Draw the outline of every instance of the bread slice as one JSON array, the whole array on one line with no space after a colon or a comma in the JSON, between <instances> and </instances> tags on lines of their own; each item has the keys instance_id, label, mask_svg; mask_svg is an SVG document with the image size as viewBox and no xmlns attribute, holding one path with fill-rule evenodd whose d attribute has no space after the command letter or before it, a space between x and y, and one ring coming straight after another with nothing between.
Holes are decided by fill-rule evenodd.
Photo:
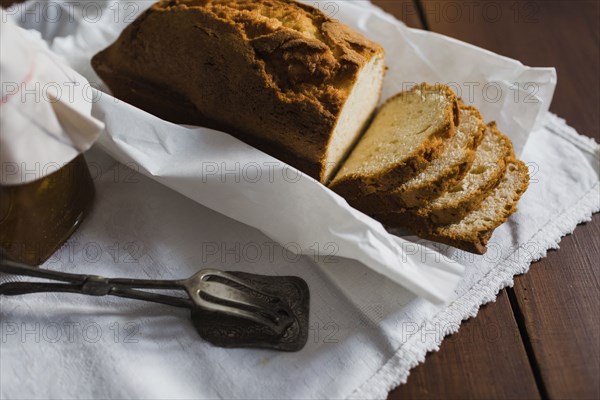
<instances>
[{"instance_id":1,"label":"bread slice","mask_svg":"<svg viewBox=\"0 0 600 400\"><path fill-rule=\"evenodd\" d=\"M448 86L421 84L408 91L400 93L387 101L378 112L367 131L362 137L331 183L330 188L346 198L350 199L377 192L384 192L394 188L412 178L429 165L430 161L438 156L443 149L444 140L453 137L459 120L457 97Z\"/></svg>"},{"instance_id":2,"label":"bread slice","mask_svg":"<svg viewBox=\"0 0 600 400\"><path fill-rule=\"evenodd\" d=\"M293 1L277 0L162 0L152 6L124 30L116 42L92 58L93 68L117 97L171 122L206 126L225 131L324 182L329 180L363 131L379 101L385 68L383 48L313 7Z\"/></svg>"},{"instance_id":3,"label":"bread slice","mask_svg":"<svg viewBox=\"0 0 600 400\"><path fill-rule=\"evenodd\" d=\"M435 226L451 224L459 221L470 211L478 207L500 181L505 172L507 159L515 157L510 139L498 131L496 124L493 122L488 124L481 143L476 150L475 159L471 167L463 179L452 187L443 195L429 202L423 204L418 208L409 209L401 208L388 212L368 213L386 225L393 227L405 227L417 232L424 232L432 230Z\"/></svg>"},{"instance_id":4,"label":"bread slice","mask_svg":"<svg viewBox=\"0 0 600 400\"><path fill-rule=\"evenodd\" d=\"M495 229L506 221L517 209L517 203L522 195L528 189L529 179L528 168L523 162L512 159L507 164L506 172L500 183L484 200L477 209L470 212L460 221L454 224L436 227L431 233L419 233L421 237L447 244L466 251L478 254L484 254L487 250L486 246Z\"/></svg>"},{"instance_id":5,"label":"bread slice","mask_svg":"<svg viewBox=\"0 0 600 400\"><path fill-rule=\"evenodd\" d=\"M437 225L453 223L461 219L470 211L476 208L496 185L498 184L506 169L506 159L514 154L511 140L498 130L495 122L491 122L487 127L483 140L477 149L475 160L465 177L455 185L445 194L439 197L418 210L416 214L423 218L427 218Z\"/></svg>"},{"instance_id":6,"label":"bread slice","mask_svg":"<svg viewBox=\"0 0 600 400\"><path fill-rule=\"evenodd\" d=\"M380 213L384 210L396 210L404 208L413 208L418 207L440 196L462 179L471 167L476 156L476 150L483 138L486 126L480 113L475 107L465 105L460 102L460 123L457 128L455 136L447 140L441 154L435 159L419 174L390 192L378 193L347 200L352 206L368 214Z\"/></svg>"}]
</instances>

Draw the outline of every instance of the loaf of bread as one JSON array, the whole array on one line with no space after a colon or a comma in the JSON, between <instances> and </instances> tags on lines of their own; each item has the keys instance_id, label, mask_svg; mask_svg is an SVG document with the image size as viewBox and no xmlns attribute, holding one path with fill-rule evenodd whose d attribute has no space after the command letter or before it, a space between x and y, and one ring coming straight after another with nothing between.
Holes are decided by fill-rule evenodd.
<instances>
[{"instance_id":1,"label":"loaf of bread","mask_svg":"<svg viewBox=\"0 0 600 400\"><path fill-rule=\"evenodd\" d=\"M207 126L225 131L299 169L322 182L327 182L359 137L378 103L385 69L383 49L341 23L330 18L317 9L294 1L276 0L163 0L155 4L124 30L116 42L93 58L93 67L116 97L172 122Z\"/></svg>"},{"instance_id":2,"label":"loaf of bread","mask_svg":"<svg viewBox=\"0 0 600 400\"><path fill-rule=\"evenodd\" d=\"M407 227L420 236L452 245L467 251L482 254L493 231L515 211L517 202L528 185L527 167L515 158L510 140L499 132L494 123L486 126L478 110L462 103L448 86L421 84L390 98L370 121L379 99L385 66L382 48L315 9L291 0L163 0L155 4L124 31L116 42L93 58L93 67L117 97L172 122L207 126L226 131L314 177L346 198L349 203L392 228Z\"/></svg>"}]
</instances>

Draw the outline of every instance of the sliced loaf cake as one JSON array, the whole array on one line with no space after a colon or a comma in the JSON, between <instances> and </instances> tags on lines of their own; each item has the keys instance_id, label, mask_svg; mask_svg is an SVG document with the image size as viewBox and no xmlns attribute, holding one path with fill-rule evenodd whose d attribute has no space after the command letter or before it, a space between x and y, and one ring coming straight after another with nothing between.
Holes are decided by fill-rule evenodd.
<instances>
[{"instance_id":1,"label":"sliced loaf cake","mask_svg":"<svg viewBox=\"0 0 600 400\"><path fill-rule=\"evenodd\" d=\"M480 252L495 227L514 210L514 204L526 186L522 163L512 160L505 180L495 189L507 169L505 161L512 150L510 142L491 125L482 136L482 119L476 109L464 106L460 112L457 96L448 86L420 84L389 99L370 122L380 97L385 69L383 48L311 6L287 0L159 0L124 30L116 42L95 56L92 61L93 68L117 97L172 122L201 125L226 131L308 174L342 195L358 208L358 202L365 200L372 213L396 226L408 219L416 231L426 233L430 238Z\"/></svg>"},{"instance_id":2,"label":"sliced loaf cake","mask_svg":"<svg viewBox=\"0 0 600 400\"><path fill-rule=\"evenodd\" d=\"M458 101L455 94L448 86L421 84L408 91L400 93L387 101L376 115L368 130L362 137L331 183L330 188L349 199L377 192L384 192L394 188L415 176L443 151L444 140L453 137L459 122Z\"/></svg>"},{"instance_id":3,"label":"sliced loaf cake","mask_svg":"<svg viewBox=\"0 0 600 400\"><path fill-rule=\"evenodd\" d=\"M419 208L413 209L402 209L387 213L371 214L390 228L408 228L421 237L448 244L461 249L478 254L483 254L486 250L486 245L495 228L502 224L516 209L516 204L522 194L527 188L529 180L527 167L520 161L516 160L511 141L498 131L494 123L489 123L482 144L478 147L475 161L469 172L459 184L460 190L449 192ZM485 167L485 171L481 171L481 167Z\"/></svg>"}]
</instances>

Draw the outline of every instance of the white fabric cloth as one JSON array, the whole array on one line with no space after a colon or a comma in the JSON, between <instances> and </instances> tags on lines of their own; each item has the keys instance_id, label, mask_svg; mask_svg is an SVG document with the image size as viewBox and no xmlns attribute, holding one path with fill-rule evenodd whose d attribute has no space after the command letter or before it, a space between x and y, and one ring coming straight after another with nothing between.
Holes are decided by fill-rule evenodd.
<instances>
[{"instance_id":1,"label":"white fabric cloth","mask_svg":"<svg viewBox=\"0 0 600 400\"><path fill-rule=\"evenodd\" d=\"M210 398L384 398L388 391L406 380L410 369L423 360L427 351L436 350L445 335L457 330L462 320L476 315L480 305L493 300L500 289L511 284L514 275L526 272L531 262L544 256L548 248L558 248L559 239L600 209L599 169L600 147L590 139L579 136L558 117L547 113L543 128L534 132L522 156L532 167L532 184L519 203L519 211L493 235L487 256L476 256L445 247L447 255L468 267L450 305L438 307L418 298L356 262L336 258L322 266L309 256L298 258L256 230L222 216L153 181L114 163L110 158L96 151L88 155L98 191L94 210L74 237L45 265L49 268L75 272L146 278L177 278L189 276L201 266L220 266L257 273L299 275L307 281L311 290L310 338L306 347L297 353L215 348L198 338L184 310L113 298L94 298L66 294L30 295L22 298L0 298L0 399L136 398L187 399Z\"/></svg>"},{"instance_id":2,"label":"white fabric cloth","mask_svg":"<svg viewBox=\"0 0 600 400\"><path fill-rule=\"evenodd\" d=\"M475 256L443 246L437 248L467 269L448 306L437 306L417 297L357 262L337 258L297 257L292 246L280 246L255 229L218 214L180 194L117 163L97 149L87 155L98 191L94 210L79 230L45 267L72 272L159 279L188 277L200 268L209 266L269 274L299 275L311 286L311 329L308 345L298 353L279 353L261 350L228 350L212 347L198 338L185 311L115 298L92 298L61 294L39 295L0 299L0 399L69 398L361 398L384 397L389 390L406 379L410 369L423 360L426 352L437 348L445 335L457 330L462 320L475 315L480 305L494 299L499 289L511 283L514 274L525 272L532 260L542 257L547 249L557 247L560 238L600 209L600 192L598 180L599 145L578 135L555 115L545 114L547 101L522 105L533 118L511 120L494 102L473 101L519 133L516 138L524 139L536 119L538 128L531 135L521 157L532 166L532 184L519 204L519 211L494 234L487 256ZM381 25L368 17L358 19L356 27L383 35L393 30L422 42L422 48L402 49L398 56L425 49L426 34L407 30L383 13ZM554 88L553 71L537 71L542 99L549 99ZM511 60L495 58L525 82L533 71ZM434 264L439 253L415 246L413 255ZM328 255L329 249L316 247L315 255ZM59 37L53 41L53 49L61 48ZM434 74L434 68L411 73ZM475 48L460 44L477 56ZM368 6L352 2L348 7ZM81 57L78 53L72 61L75 65ZM348 8L340 8L340 19ZM385 90L394 91L393 83ZM438 74L437 80L448 81Z\"/></svg>"}]
</instances>

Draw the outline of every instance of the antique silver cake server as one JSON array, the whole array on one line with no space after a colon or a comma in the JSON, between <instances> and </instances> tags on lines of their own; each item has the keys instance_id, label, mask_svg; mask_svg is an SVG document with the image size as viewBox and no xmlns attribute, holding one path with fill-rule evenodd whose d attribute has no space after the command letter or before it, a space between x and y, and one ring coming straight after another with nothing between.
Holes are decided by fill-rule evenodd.
<instances>
[{"instance_id":1,"label":"antique silver cake server","mask_svg":"<svg viewBox=\"0 0 600 400\"><path fill-rule=\"evenodd\" d=\"M286 276L282 277L251 274L242 272L225 272L214 269L204 269L185 280L151 280L115 278L75 274L32 267L0 259L0 273L34 277L62 282L9 282L0 284L0 295L12 296L44 292L65 292L96 296L115 296L152 302L190 309L193 323L202 338L216 345L224 347L252 347L267 348L285 351L298 351L306 344L308 333L309 290L305 281L297 277ZM156 293L155 290L179 290L185 293L185 297ZM155 291L151 292L136 289L149 289Z\"/></svg>"}]
</instances>

